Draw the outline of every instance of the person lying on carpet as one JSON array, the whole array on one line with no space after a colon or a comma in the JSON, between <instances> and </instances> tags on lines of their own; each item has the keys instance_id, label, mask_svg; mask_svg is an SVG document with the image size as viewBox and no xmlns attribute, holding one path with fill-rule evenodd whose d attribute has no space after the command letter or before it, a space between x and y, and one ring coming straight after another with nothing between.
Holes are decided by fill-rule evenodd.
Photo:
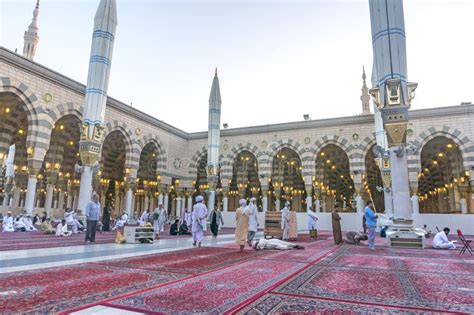
<instances>
[{"instance_id":1,"label":"person lying on carpet","mask_svg":"<svg viewBox=\"0 0 474 315\"><path fill-rule=\"evenodd\" d=\"M60 224L57 225L56 230L56 236L70 236L72 235L72 231L68 231L68 226L65 219L63 219Z\"/></svg>"},{"instance_id":2,"label":"person lying on carpet","mask_svg":"<svg viewBox=\"0 0 474 315\"><path fill-rule=\"evenodd\" d=\"M456 245L454 243L457 241L450 241L447 237L448 233L449 235L450 230L448 227L444 227L443 231L438 232L434 237L433 242L433 248L438 249L456 249Z\"/></svg>"},{"instance_id":3,"label":"person lying on carpet","mask_svg":"<svg viewBox=\"0 0 474 315\"><path fill-rule=\"evenodd\" d=\"M365 233L352 231L350 231L346 233L346 238L345 242L348 244L355 245L359 245L361 240L367 240L368 238L368 237Z\"/></svg>"},{"instance_id":4,"label":"person lying on carpet","mask_svg":"<svg viewBox=\"0 0 474 315\"><path fill-rule=\"evenodd\" d=\"M44 234L55 234L56 231L55 230L51 224L51 221L49 217L48 216L41 224L41 232Z\"/></svg>"},{"instance_id":5,"label":"person lying on carpet","mask_svg":"<svg viewBox=\"0 0 474 315\"><path fill-rule=\"evenodd\" d=\"M260 239L252 241L252 248L258 251L259 250L284 250L299 249L303 251L304 247L296 244L291 243L277 239Z\"/></svg>"}]
</instances>

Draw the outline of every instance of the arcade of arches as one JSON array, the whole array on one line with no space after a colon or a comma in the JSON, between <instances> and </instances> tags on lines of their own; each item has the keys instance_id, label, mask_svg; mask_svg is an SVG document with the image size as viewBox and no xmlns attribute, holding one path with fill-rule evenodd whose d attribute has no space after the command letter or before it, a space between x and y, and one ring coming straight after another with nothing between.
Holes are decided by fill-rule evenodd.
<instances>
[{"instance_id":1,"label":"arcade of arches","mask_svg":"<svg viewBox=\"0 0 474 315\"><path fill-rule=\"evenodd\" d=\"M379 189L383 184L371 146L364 153L361 182L357 184L349 152L335 144L326 144L319 148L313 148L317 152L311 165L310 176L303 176L305 169L300 153L289 147L282 147L266 161L260 161L256 154L248 150L241 151L232 158L230 174L220 174L217 186L217 206L232 211L236 209L240 198L257 198L258 208L273 211L283 207L284 201L290 201L292 210L304 212L309 201L321 211L331 211L336 202L344 212L356 212L356 195L361 195L364 200L372 199L379 210L384 210L384 193ZM157 160L163 152L157 143L152 141L144 144L140 149L137 167L130 162L130 140L124 131L117 129L108 133L104 139L99 171L94 178L94 190L100 194L102 204L110 204L117 215L126 209L127 193L132 195L131 209L137 215L146 208L153 209L161 201L172 216L178 215L183 209L191 207L195 196L199 194L205 195L208 188L206 169L207 153L203 151L198 159L196 177L189 187L182 187L180 176L172 177L165 183L157 166ZM419 199L419 213L474 213L471 197L470 169L466 169L459 143L448 137L440 135L432 138L419 149L420 169L417 183L412 183L412 194ZM75 171L75 165L81 165L78 149L80 118L73 114L67 114L57 119L51 129L49 144L40 169L36 173L37 180L35 200L35 212L44 210L55 215L61 215L65 208L77 206L80 176ZM29 175L31 175L30 151L35 142L35 135L29 131L32 121L22 100L12 92L0 93L0 156L2 164L6 163L9 147L14 144L15 150L13 162L14 180L6 180L3 175L0 191L0 203L3 209L7 208L16 211L24 206ZM263 173L261 169L267 169L269 173Z\"/></svg>"}]
</instances>

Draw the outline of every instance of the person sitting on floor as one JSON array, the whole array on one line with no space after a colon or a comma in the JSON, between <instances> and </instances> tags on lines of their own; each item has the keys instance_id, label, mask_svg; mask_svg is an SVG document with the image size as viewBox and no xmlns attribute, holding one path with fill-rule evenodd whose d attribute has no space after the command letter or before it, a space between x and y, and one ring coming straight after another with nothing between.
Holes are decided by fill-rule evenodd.
<instances>
[{"instance_id":1,"label":"person sitting on floor","mask_svg":"<svg viewBox=\"0 0 474 315\"><path fill-rule=\"evenodd\" d=\"M25 225L26 231L30 232L34 231L38 231L37 230L34 226L32 221L31 216L30 214L26 214L26 215L22 217L23 224Z\"/></svg>"},{"instance_id":2,"label":"person sitting on floor","mask_svg":"<svg viewBox=\"0 0 474 315\"><path fill-rule=\"evenodd\" d=\"M176 219L174 223L170 226L170 235L179 235L179 226L178 228L179 223L179 219Z\"/></svg>"},{"instance_id":3,"label":"person sitting on floor","mask_svg":"<svg viewBox=\"0 0 474 315\"><path fill-rule=\"evenodd\" d=\"M116 230L116 229L124 227L128 220L128 215L124 212L116 221L115 225L112 229L112 230Z\"/></svg>"},{"instance_id":4,"label":"person sitting on floor","mask_svg":"<svg viewBox=\"0 0 474 315\"><path fill-rule=\"evenodd\" d=\"M447 237L448 233L449 235L450 230L447 226L442 230L444 231L439 232L434 236L433 243L433 248L438 249L456 249L456 245L454 243L457 241L449 241Z\"/></svg>"},{"instance_id":5,"label":"person sitting on floor","mask_svg":"<svg viewBox=\"0 0 474 315\"><path fill-rule=\"evenodd\" d=\"M355 245L359 245L361 240L367 240L368 238L369 237L365 234L361 232L350 231L346 233L346 238L345 242L348 244Z\"/></svg>"},{"instance_id":6,"label":"person sitting on floor","mask_svg":"<svg viewBox=\"0 0 474 315\"><path fill-rule=\"evenodd\" d=\"M22 216L20 215L18 216L17 216L13 224L14 230L16 232L27 232L26 227L22 219Z\"/></svg>"},{"instance_id":7,"label":"person sitting on floor","mask_svg":"<svg viewBox=\"0 0 474 315\"><path fill-rule=\"evenodd\" d=\"M192 234L189 230L187 223L187 221L182 221L184 222L180 225L179 230L179 235L192 235Z\"/></svg>"},{"instance_id":8,"label":"person sitting on floor","mask_svg":"<svg viewBox=\"0 0 474 315\"><path fill-rule=\"evenodd\" d=\"M296 244L291 243L277 239L273 238L275 239L261 239L252 241L252 248L258 251L259 250L274 250L272 249L281 250L300 249L304 249L304 247Z\"/></svg>"},{"instance_id":9,"label":"person sitting on floor","mask_svg":"<svg viewBox=\"0 0 474 315\"><path fill-rule=\"evenodd\" d=\"M65 219L63 219L60 224L57 225L56 230L56 236L70 236L72 235L72 231L68 231L68 226Z\"/></svg>"},{"instance_id":10,"label":"person sitting on floor","mask_svg":"<svg viewBox=\"0 0 474 315\"><path fill-rule=\"evenodd\" d=\"M38 214L35 214L35 215L32 220L32 224L37 226L41 226L42 221L41 223L40 218Z\"/></svg>"},{"instance_id":11,"label":"person sitting on floor","mask_svg":"<svg viewBox=\"0 0 474 315\"><path fill-rule=\"evenodd\" d=\"M55 230L51 224L51 222L50 218L46 218L41 224L41 232L44 234L54 234L55 232Z\"/></svg>"},{"instance_id":12,"label":"person sitting on floor","mask_svg":"<svg viewBox=\"0 0 474 315\"><path fill-rule=\"evenodd\" d=\"M13 222L13 217L11 216L12 212L10 211L8 211L7 214L7 216L3 217L3 232L13 232L15 231L14 229Z\"/></svg>"},{"instance_id":13,"label":"person sitting on floor","mask_svg":"<svg viewBox=\"0 0 474 315\"><path fill-rule=\"evenodd\" d=\"M79 233L79 230L83 228L83 225L75 218L75 214L72 208L67 208L64 214L64 219L67 225L68 226L69 226L73 234L75 234Z\"/></svg>"}]
</instances>

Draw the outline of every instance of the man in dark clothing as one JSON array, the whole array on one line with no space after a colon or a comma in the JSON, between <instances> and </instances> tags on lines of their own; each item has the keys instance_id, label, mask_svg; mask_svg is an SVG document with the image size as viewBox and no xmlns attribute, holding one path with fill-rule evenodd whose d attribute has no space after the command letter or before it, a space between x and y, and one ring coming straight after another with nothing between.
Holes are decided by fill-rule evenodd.
<instances>
[{"instance_id":1,"label":"man in dark clothing","mask_svg":"<svg viewBox=\"0 0 474 315\"><path fill-rule=\"evenodd\" d=\"M179 235L191 235L193 234L189 231L186 221L185 221L180 225L179 230Z\"/></svg>"},{"instance_id":2,"label":"man in dark clothing","mask_svg":"<svg viewBox=\"0 0 474 315\"><path fill-rule=\"evenodd\" d=\"M178 227L179 221L177 218L174 223L171 225L170 230L170 235L179 235L179 229Z\"/></svg>"}]
</instances>

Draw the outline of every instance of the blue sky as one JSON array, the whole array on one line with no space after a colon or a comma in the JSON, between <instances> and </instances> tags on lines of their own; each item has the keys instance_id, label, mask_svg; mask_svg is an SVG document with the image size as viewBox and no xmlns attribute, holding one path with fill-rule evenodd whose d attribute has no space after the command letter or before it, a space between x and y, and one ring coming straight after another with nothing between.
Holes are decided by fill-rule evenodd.
<instances>
[{"instance_id":1,"label":"blue sky","mask_svg":"<svg viewBox=\"0 0 474 315\"><path fill-rule=\"evenodd\" d=\"M109 95L186 131L202 131L207 129L207 109L214 68L218 67L223 102L221 122L236 127L302 120L305 113L313 119L353 115L361 113L360 95L362 64L371 78L372 52L368 0L177 0L118 0L118 23L109 90ZM405 0L404 5L407 40L409 80L420 83L412 108L420 108L457 105L464 101L474 101L474 73L472 12L474 12L474 0ZM39 20L40 43L34 60L82 83L86 83L93 19L99 0L41 0ZM31 20L35 0L0 0L0 45L21 52L23 47L23 34Z\"/></svg>"}]
</instances>

